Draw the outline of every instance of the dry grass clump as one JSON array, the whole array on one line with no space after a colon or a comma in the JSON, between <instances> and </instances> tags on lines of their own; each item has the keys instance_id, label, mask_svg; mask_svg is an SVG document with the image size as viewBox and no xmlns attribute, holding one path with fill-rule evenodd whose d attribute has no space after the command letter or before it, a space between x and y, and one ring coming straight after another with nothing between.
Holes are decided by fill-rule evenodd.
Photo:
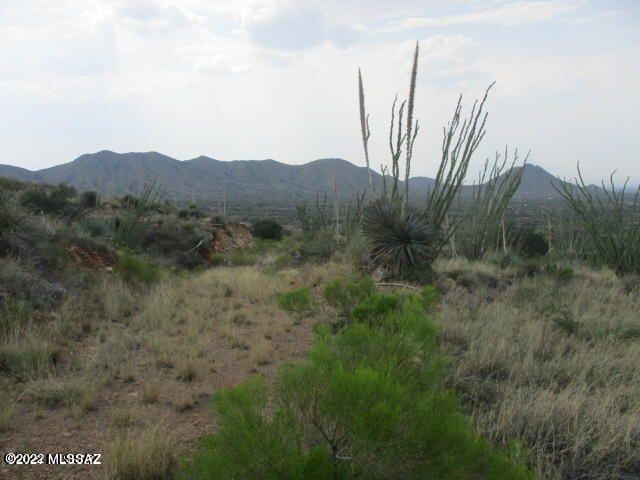
<instances>
[{"instance_id":1,"label":"dry grass clump","mask_svg":"<svg viewBox=\"0 0 640 480\"><path fill-rule=\"evenodd\" d=\"M157 428L142 430L135 430L120 434L110 441L106 449L104 457L105 461L105 478L109 480L156 480L168 478L177 461L174 442L171 436Z\"/></svg>"},{"instance_id":2,"label":"dry grass clump","mask_svg":"<svg viewBox=\"0 0 640 480\"><path fill-rule=\"evenodd\" d=\"M480 430L495 442L505 444L514 439L522 439L531 450L532 460L543 479L572 479L633 478L640 474L640 328L640 292L626 294L620 282L614 284L607 274L598 282L596 273L585 276L579 274L569 283L546 277L519 280L498 295L483 286L471 293L461 288L454 289L445 296L442 303L443 348L456 357L456 369L450 381L453 387L458 391Z\"/></svg>"}]
</instances>

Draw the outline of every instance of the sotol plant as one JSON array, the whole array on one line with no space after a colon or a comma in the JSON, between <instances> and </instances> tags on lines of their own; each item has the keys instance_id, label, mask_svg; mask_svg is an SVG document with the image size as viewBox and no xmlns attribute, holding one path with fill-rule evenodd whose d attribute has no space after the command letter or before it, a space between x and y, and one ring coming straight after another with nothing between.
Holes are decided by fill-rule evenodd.
<instances>
[{"instance_id":1,"label":"sotol plant","mask_svg":"<svg viewBox=\"0 0 640 480\"><path fill-rule=\"evenodd\" d=\"M458 224L445 222L446 216L461 187L473 154L484 137L487 116L483 109L491 84L480 103L475 102L468 119L461 120L462 96L460 96L451 121L444 129L441 160L434 186L428 192L426 205L420 210L409 203L409 181L414 144L419 128L418 120L414 120L414 110L419 50L419 44L416 44L412 68L408 101L397 104L397 96L392 106L389 139L391 158L391 185L387 184L388 167L382 166L383 180L382 192L377 192L372 177L368 144L370 136L369 119L366 111L364 90L361 70L358 74L361 133L370 188L374 198L364 210L362 230L369 244L373 264L383 268L395 276L413 275L415 271L427 270L455 229ZM401 185L399 162L404 152L405 159L404 180ZM406 131L403 132L405 107L407 112Z\"/></svg>"}]
</instances>

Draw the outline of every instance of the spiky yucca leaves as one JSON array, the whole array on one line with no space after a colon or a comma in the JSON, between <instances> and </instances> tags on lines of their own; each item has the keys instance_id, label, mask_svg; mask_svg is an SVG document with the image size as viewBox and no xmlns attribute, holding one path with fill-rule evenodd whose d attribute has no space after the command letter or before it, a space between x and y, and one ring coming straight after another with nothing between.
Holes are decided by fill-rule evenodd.
<instances>
[{"instance_id":1,"label":"spiky yucca leaves","mask_svg":"<svg viewBox=\"0 0 640 480\"><path fill-rule=\"evenodd\" d=\"M370 203L364 210L362 224L362 230L369 245L371 260L375 267L379 267L397 277L404 277L413 275L418 271L428 271L430 266L441 246L441 239L436 230L428 224L423 214L410 206L403 212L402 204L400 199L381 198Z\"/></svg>"}]
</instances>

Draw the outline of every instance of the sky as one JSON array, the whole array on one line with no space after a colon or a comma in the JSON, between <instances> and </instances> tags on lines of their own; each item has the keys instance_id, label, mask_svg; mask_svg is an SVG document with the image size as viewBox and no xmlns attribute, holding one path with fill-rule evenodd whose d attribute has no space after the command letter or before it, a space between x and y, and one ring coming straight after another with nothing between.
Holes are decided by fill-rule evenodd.
<instances>
[{"instance_id":1,"label":"sky","mask_svg":"<svg viewBox=\"0 0 640 480\"><path fill-rule=\"evenodd\" d=\"M512 154L518 147L521 159L530 150L529 161L561 177L574 177L578 161L586 179L595 183L617 169L617 179L630 176L634 184L640 183L640 88L640 2L633 0L393 0L0 0L0 163L39 169L71 161L82 154L100 151L157 151L181 160L203 155L222 160L269 158L298 165L320 158L339 157L364 166L358 114L357 69L362 69L371 127L370 153L374 166L389 162L388 129L393 96L407 97L413 45L421 42L415 113L422 125L414 147L412 175L434 176L439 163L443 126L449 121L460 93L465 112L492 81L496 82L485 107L489 112L486 136L473 158L472 173L507 144Z\"/></svg>"}]
</instances>

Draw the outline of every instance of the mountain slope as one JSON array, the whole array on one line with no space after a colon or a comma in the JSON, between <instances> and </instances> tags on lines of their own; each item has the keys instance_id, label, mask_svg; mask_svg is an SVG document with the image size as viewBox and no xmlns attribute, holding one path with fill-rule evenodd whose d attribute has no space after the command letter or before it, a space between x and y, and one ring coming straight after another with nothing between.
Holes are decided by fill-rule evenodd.
<instances>
[{"instance_id":1,"label":"mountain slope","mask_svg":"<svg viewBox=\"0 0 640 480\"><path fill-rule=\"evenodd\" d=\"M318 192L330 195L337 178L341 197L351 199L369 187L367 168L356 166L345 160L334 158L316 160L303 165L290 165L271 160L255 160L221 161L203 156L188 161L180 161L156 152L118 154L110 151L103 151L93 154L86 154L68 163L33 172L20 168L0 164L0 175L21 180L54 184L65 182L81 190L96 190L103 195L139 194L146 185L155 181L160 185L165 196L170 199L195 200L219 199L225 194L229 199L250 202L291 202L313 198ZM527 165L517 197L534 199L559 198L550 183L556 178L538 166ZM423 198L435 181L427 177L415 177L410 180L414 198ZM382 176L374 172L374 182L378 189L382 189ZM462 196L470 195L472 186L464 186Z\"/></svg>"}]
</instances>

